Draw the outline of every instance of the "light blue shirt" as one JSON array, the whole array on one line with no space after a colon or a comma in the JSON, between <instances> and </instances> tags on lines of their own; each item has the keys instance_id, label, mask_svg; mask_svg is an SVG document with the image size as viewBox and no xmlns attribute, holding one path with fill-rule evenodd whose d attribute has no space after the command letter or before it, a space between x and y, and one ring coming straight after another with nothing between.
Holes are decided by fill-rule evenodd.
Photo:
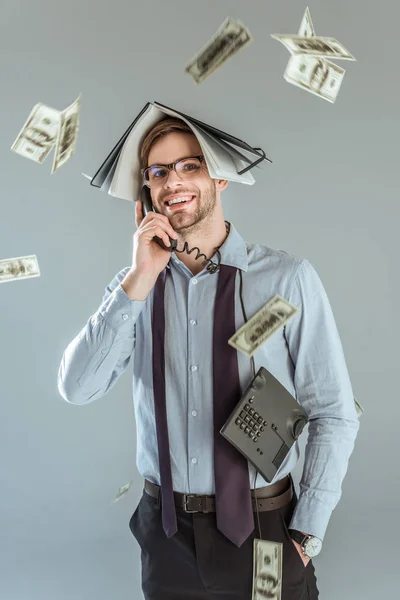
<instances>
[{"instance_id":1,"label":"light blue shirt","mask_svg":"<svg viewBox=\"0 0 400 600\"><path fill-rule=\"evenodd\" d=\"M341 498L342 486L359 427L351 384L338 331L327 295L316 271L307 259L298 259L284 251L245 242L231 223L230 232L220 250L222 263L243 270L243 302L248 319L277 294L298 308L298 312L254 353L256 373L262 365L285 386L307 413L309 419L307 440L298 501L289 527L318 537L323 540L331 514ZM167 277L165 291L165 350L166 396L173 489L179 493L215 495L213 457L213 398L212 353L213 311L218 275L208 273L205 268L195 276L177 256L172 252L168 267L171 277ZM160 476L154 406L152 369L152 312L154 287L144 302L131 300L119 284L129 271L128 266L118 273L107 287L101 305L65 350L58 373L58 389L63 398L70 403L80 405L99 399L110 391L133 358L133 397L137 435L137 469L143 477L160 486ZM283 478L293 470L300 456L298 440L292 447L271 483ZM253 379L251 361L247 355L237 352L242 394ZM236 276L235 309L236 331L244 324L239 293L240 276ZM254 488L255 468L248 462L250 487ZM258 475L255 487L268 486L268 482Z\"/></svg>"}]
</instances>

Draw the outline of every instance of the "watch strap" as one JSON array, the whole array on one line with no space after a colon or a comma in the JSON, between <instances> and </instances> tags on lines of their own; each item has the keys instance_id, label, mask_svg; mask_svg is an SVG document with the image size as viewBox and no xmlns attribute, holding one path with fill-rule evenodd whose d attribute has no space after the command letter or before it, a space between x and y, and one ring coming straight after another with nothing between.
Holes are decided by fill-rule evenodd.
<instances>
[{"instance_id":1,"label":"watch strap","mask_svg":"<svg viewBox=\"0 0 400 600\"><path fill-rule=\"evenodd\" d=\"M303 545L306 540L310 537L307 533L307 535L297 530L293 529L289 529L289 532L292 539L301 545Z\"/></svg>"}]
</instances>

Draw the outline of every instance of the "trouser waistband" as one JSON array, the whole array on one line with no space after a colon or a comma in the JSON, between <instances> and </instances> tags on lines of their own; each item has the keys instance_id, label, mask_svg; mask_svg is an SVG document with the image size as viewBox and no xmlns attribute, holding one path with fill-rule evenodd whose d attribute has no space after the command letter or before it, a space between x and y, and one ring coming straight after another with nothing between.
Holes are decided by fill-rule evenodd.
<instances>
[{"instance_id":1,"label":"trouser waistband","mask_svg":"<svg viewBox=\"0 0 400 600\"><path fill-rule=\"evenodd\" d=\"M292 499L294 490L293 481L290 474L282 479L270 485L255 490L251 490L251 494L254 512L258 509L259 512L277 509L287 505ZM215 512L215 495L185 494L173 491L175 506L182 509L188 513L207 512ZM161 487L145 479L144 487L144 491L151 496L157 498L159 508L161 501Z\"/></svg>"}]
</instances>

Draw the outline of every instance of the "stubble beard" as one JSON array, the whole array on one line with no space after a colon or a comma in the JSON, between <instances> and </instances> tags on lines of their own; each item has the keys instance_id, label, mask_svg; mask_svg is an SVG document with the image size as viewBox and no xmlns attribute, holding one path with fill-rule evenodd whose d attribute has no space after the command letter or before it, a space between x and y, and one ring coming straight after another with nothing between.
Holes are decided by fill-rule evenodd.
<instances>
[{"instance_id":1,"label":"stubble beard","mask_svg":"<svg viewBox=\"0 0 400 600\"><path fill-rule=\"evenodd\" d=\"M216 185L214 181L211 181L208 189L198 193L195 200L196 206L190 209L190 214L178 213L176 215L176 224L173 213L170 217L172 226L181 236L185 237L185 234L201 231L206 223L211 221L213 216L216 204ZM181 220L183 224L179 224Z\"/></svg>"}]
</instances>

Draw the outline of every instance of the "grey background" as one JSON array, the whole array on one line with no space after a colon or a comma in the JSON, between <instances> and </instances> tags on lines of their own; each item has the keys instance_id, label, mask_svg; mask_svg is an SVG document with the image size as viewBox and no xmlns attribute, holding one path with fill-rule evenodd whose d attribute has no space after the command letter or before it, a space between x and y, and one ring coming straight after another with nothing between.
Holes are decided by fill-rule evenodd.
<instances>
[{"instance_id":1,"label":"grey background","mask_svg":"<svg viewBox=\"0 0 400 600\"><path fill-rule=\"evenodd\" d=\"M331 104L286 83L282 77L290 54L269 33L297 33L307 1L160 1L35 0L2 0L0 7L1 121L0 157L2 186L0 230L0 259L37 254L42 277L1 285L0 413L0 597L14 600L140 598L140 551L127 526L142 492L143 481L136 469L136 441L131 389L131 366L107 397L83 407L68 405L57 392L56 377L63 350L99 306L106 285L120 269L131 264L132 236L135 230L134 205L91 188L80 172L93 173L147 100L157 100L217 126L265 150L275 163L256 172L257 183L252 187L231 184L223 195L225 218L232 220L245 240L283 249L312 261L327 290L339 328L355 393L365 410L340 501L330 521L321 554L314 561L322 600L394 597L399 538L398 509L400 494L395 450L398 436L398 247L399 151L398 4L388 0L322 0L309 3L317 34L337 38L359 61L338 63L347 71L337 103ZM42 166L10 152L10 147L35 103L41 102L58 109L66 108L82 92L81 125L76 156L58 172L51 176L52 153ZM211 37L227 15L241 19L251 31L255 41L198 87L184 71L185 65ZM133 489L118 503L111 505L118 488L133 478ZM301 474L302 460L293 476L297 485Z\"/></svg>"}]
</instances>

